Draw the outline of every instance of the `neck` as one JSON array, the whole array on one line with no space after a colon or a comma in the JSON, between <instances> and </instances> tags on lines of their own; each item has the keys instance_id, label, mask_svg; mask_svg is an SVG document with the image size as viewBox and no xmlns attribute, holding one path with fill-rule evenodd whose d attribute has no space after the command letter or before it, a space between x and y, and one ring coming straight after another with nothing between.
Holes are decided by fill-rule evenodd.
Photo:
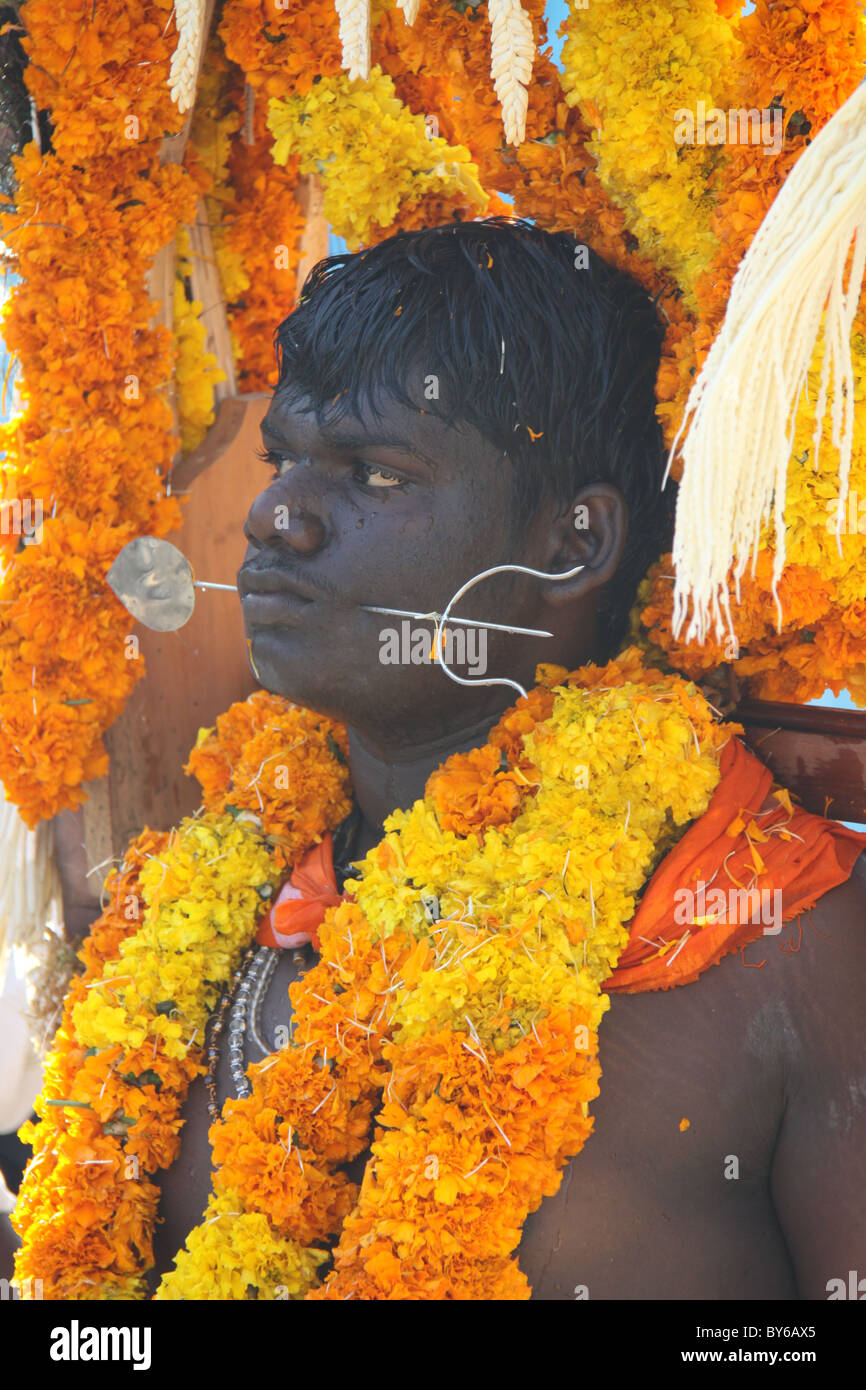
<instances>
[{"instance_id":1,"label":"neck","mask_svg":"<svg viewBox=\"0 0 866 1390\"><path fill-rule=\"evenodd\" d=\"M394 746L375 746L367 738L351 728L347 729L354 794L363 818L356 853L358 858L382 838L384 820L396 809L406 809L422 796L428 776L452 754L481 746L500 715L495 713L466 726L451 730L442 737Z\"/></svg>"}]
</instances>

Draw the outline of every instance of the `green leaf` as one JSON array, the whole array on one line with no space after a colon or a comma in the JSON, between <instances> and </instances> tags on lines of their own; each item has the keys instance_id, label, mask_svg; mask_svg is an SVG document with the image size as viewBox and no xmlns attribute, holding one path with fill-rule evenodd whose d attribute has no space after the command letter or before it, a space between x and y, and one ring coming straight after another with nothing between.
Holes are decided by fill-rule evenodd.
<instances>
[{"instance_id":1,"label":"green leaf","mask_svg":"<svg viewBox=\"0 0 866 1390\"><path fill-rule=\"evenodd\" d=\"M348 766L347 761L343 752L330 733L328 733L326 742L329 750L339 763L343 766Z\"/></svg>"},{"instance_id":2,"label":"green leaf","mask_svg":"<svg viewBox=\"0 0 866 1390\"><path fill-rule=\"evenodd\" d=\"M125 1137L129 1128L135 1124L136 1120L123 1114L121 1114L104 1123L103 1128L103 1133L117 1137Z\"/></svg>"},{"instance_id":3,"label":"green leaf","mask_svg":"<svg viewBox=\"0 0 866 1390\"><path fill-rule=\"evenodd\" d=\"M178 1009L175 1000L168 1000L160 1001L156 1006L156 1014L167 1016Z\"/></svg>"},{"instance_id":4,"label":"green leaf","mask_svg":"<svg viewBox=\"0 0 866 1390\"><path fill-rule=\"evenodd\" d=\"M78 706L93 702L89 696L84 698L69 699L62 701L63 704L69 706Z\"/></svg>"},{"instance_id":5,"label":"green leaf","mask_svg":"<svg viewBox=\"0 0 866 1390\"><path fill-rule=\"evenodd\" d=\"M161 1091L162 1081L161 1077L153 1069L149 1069L139 1074L131 1072L123 1074L119 1073L121 1079L129 1085L139 1087L146 1085L154 1085L158 1093Z\"/></svg>"}]
</instances>

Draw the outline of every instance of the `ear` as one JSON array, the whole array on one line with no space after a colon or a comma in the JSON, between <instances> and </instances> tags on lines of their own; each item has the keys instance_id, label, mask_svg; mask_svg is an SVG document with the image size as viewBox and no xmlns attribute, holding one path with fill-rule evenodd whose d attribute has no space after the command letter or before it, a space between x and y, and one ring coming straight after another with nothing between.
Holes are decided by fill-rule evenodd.
<instances>
[{"instance_id":1,"label":"ear","mask_svg":"<svg viewBox=\"0 0 866 1390\"><path fill-rule=\"evenodd\" d=\"M548 553L546 567L551 573L565 572L579 564L584 568L571 579L540 585L540 597L551 607L564 606L586 596L607 583L616 571L624 551L628 525L628 509L622 493L612 485L600 482L587 485L575 497L566 512L556 517L551 525L546 549Z\"/></svg>"}]
</instances>

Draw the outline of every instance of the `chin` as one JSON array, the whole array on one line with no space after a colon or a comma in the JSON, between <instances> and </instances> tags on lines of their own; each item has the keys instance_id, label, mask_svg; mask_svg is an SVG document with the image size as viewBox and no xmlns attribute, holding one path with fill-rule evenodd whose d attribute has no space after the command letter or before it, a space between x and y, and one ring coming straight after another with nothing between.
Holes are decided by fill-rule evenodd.
<instances>
[{"instance_id":1,"label":"chin","mask_svg":"<svg viewBox=\"0 0 866 1390\"><path fill-rule=\"evenodd\" d=\"M351 641L348 634L333 635L325 642L321 635L280 627L249 628L250 652L258 682L268 691L358 730L386 730L411 737L420 727L439 726L442 720L465 708L466 693L430 667L383 665L373 656L365 662L358 657L358 641Z\"/></svg>"}]
</instances>

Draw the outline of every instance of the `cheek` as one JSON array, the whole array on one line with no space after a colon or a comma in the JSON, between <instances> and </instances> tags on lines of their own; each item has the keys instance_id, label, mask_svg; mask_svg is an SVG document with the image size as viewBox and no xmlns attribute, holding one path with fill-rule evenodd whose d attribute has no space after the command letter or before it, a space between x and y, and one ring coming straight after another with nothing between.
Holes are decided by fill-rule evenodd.
<instances>
[{"instance_id":1,"label":"cheek","mask_svg":"<svg viewBox=\"0 0 866 1390\"><path fill-rule=\"evenodd\" d=\"M439 594L450 583L450 593L477 572L504 560L510 533L510 511L501 486L492 485L479 473L453 486L430 493L409 505L385 505L381 511L350 521L344 533L344 543L357 573L391 575L416 588L421 575Z\"/></svg>"}]
</instances>

